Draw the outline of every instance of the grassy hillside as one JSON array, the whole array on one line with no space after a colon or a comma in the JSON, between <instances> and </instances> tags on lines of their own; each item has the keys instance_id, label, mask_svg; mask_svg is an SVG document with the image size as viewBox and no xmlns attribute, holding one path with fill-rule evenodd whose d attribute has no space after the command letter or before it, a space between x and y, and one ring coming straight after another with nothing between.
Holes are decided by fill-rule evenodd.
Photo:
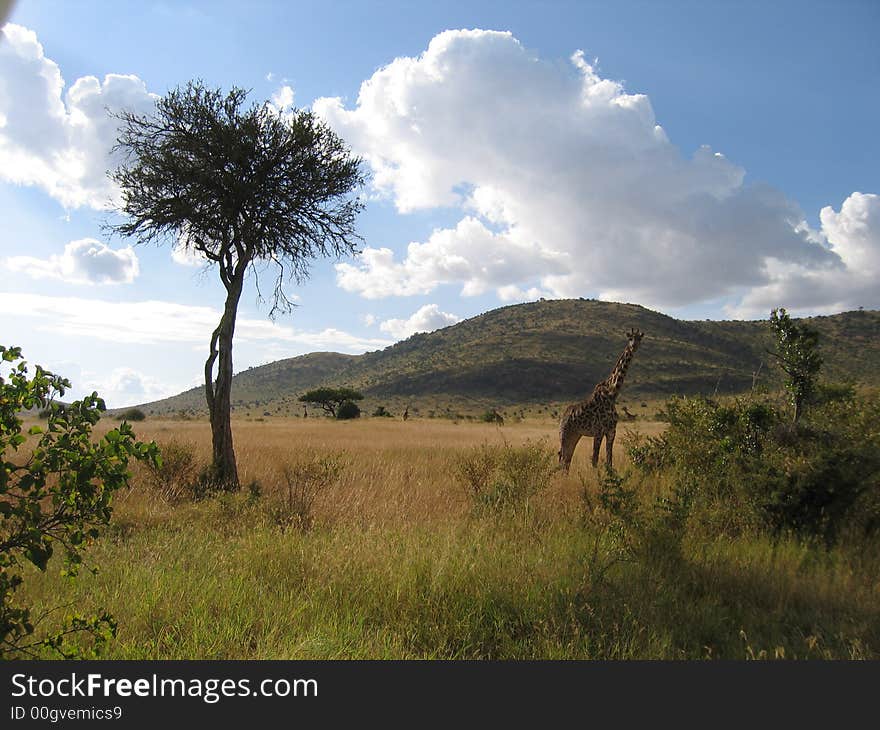
<instances>
[{"instance_id":1,"label":"grassy hillside","mask_svg":"<svg viewBox=\"0 0 880 730\"><path fill-rule=\"evenodd\" d=\"M367 407L382 401L400 410L407 401L425 409L475 411L488 406L540 405L549 407L582 396L607 375L625 345L625 331L634 325L647 333L627 378L623 398L633 400L661 398L674 394L733 393L751 388L754 373L761 366L760 383L774 388L779 385L777 370L767 363L766 349L771 343L766 321L681 321L637 305L584 300L550 300L503 307L434 332L417 334L386 349L357 356L315 353L254 368L234 376L233 401L237 412L254 416L298 414L297 395L320 384L346 385L360 389L368 396ZM822 350L826 363L823 373L828 378L880 386L880 311L860 311L809 319L822 335ZM157 415L183 411L204 412L203 390L195 389L177 396L143 406Z\"/></svg>"},{"instance_id":2,"label":"grassy hillside","mask_svg":"<svg viewBox=\"0 0 880 730\"><path fill-rule=\"evenodd\" d=\"M333 378L354 360L355 356L329 352L320 352L281 360L262 366L248 369L235 375L233 381L233 405L239 407L254 405L255 409L270 401L295 404L297 394ZM206 411L204 387L200 386L171 397L146 404L141 407L154 414L179 414L196 415Z\"/></svg>"}]
</instances>

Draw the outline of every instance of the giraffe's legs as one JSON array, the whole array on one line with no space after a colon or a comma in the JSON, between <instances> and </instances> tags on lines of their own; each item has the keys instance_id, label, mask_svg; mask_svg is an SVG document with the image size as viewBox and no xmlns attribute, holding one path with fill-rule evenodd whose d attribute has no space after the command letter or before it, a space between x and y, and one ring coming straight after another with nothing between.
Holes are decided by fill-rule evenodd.
<instances>
[{"instance_id":1,"label":"giraffe's legs","mask_svg":"<svg viewBox=\"0 0 880 730\"><path fill-rule=\"evenodd\" d=\"M616 429L607 432L605 436L606 440L606 459L608 468L612 468L612 456L613 446L616 434Z\"/></svg>"},{"instance_id":2,"label":"giraffe's legs","mask_svg":"<svg viewBox=\"0 0 880 730\"><path fill-rule=\"evenodd\" d=\"M561 436L561 442L560 449L558 454L559 458L559 464L567 474L568 473L573 454L580 439L580 434L574 433L564 433Z\"/></svg>"},{"instance_id":3,"label":"giraffe's legs","mask_svg":"<svg viewBox=\"0 0 880 730\"><path fill-rule=\"evenodd\" d=\"M596 468L598 464L598 461L601 443L603 438L602 434L593 437L593 452L591 462L593 467Z\"/></svg>"}]
</instances>

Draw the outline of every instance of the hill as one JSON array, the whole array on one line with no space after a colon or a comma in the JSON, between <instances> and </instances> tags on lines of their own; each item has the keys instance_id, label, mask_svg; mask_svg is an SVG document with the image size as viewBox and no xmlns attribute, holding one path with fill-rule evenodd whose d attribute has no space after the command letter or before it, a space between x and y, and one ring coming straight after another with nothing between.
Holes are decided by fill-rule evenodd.
<instances>
[{"instance_id":1,"label":"hill","mask_svg":"<svg viewBox=\"0 0 880 730\"><path fill-rule=\"evenodd\" d=\"M367 397L366 407L381 402L401 409L407 401L423 408L472 412L490 406L551 405L582 397L607 375L625 345L625 330L634 326L647 333L626 380L623 393L626 399L660 398L675 394L734 393L750 389L757 370L762 384L776 388L780 383L776 368L768 366L766 348L771 345L767 321L682 321L637 305L578 299L541 301L502 307L435 332L418 334L385 349L356 356L317 352L240 372L233 380L233 406L253 416L299 414L297 398L305 390L321 385L347 385L361 390ZM820 332L825 378L880 386L880 311L855 311L808 320ZM205 411L203 389L197 388L174 397L141 406L154 415Z\"/></svg>"},{"instance_id":2,"label":"hill","mask_svg":"<svg viewBox=\"0 0 880 730\"><path fill-rule=\"evenodd\" d=\"M281 360L262 366L250 368L235 375L233 379L233 406L240 408L244 406L258 408L270 402L286 401L296 402L296 397L302 392L331 380L357 357L333 352L318 352ZM187 414L195 415L207 412L204 386L199 386L174 396L138 406L151 415Z\"/></svg>"}]
</instances>

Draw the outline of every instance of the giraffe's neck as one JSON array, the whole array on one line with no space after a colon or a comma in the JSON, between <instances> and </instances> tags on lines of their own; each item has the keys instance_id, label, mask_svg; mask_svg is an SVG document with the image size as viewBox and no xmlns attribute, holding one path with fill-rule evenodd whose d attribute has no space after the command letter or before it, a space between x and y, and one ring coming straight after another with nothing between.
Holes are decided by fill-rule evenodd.
<instances>
[{"instance_id":1,"label":"giraffe's neck","mask_svg":"<svg viewBox=\"0 0 880 730\"><path fill-rule=\"evenodd\" d=\"M625 375L634 355L635 350L637 345L628 343L608 378L605 381L608 387L609 392L612 398L616 398L622 386Z\"/></svg>"}]
</instances>

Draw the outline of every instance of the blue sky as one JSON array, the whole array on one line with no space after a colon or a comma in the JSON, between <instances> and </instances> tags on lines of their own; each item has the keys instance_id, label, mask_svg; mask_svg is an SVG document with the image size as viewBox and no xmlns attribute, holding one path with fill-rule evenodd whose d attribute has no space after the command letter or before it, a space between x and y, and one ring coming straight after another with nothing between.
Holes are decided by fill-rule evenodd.
<instances>
[{"instance_id":1,"label":"blue sky","mask_svg":"<svg viewBox=\"0 0 880 730\"><path fill-rule=\"evenodd\" d=\"M880 306L880 185L879 4L875 2L543 2L327 2L323 3L21 2L14 5L0 47L0 304L4 341L74 380L76 395L96 387L114 407L170 394L198 383L210 331L224 296L215 274L176 262L168 249L135 247L101 233L109 191L103 173L115 129L102 117L104 106L148 108L151 98L195 76L225 89L234 84L254 90L252 98L312 107L364 157L374 177L359 225L365 248L362 258L316 262L293 313L270 323L252 288L242 300L235 352L236 369L314 350L360 352L503 305L544 296L586 296L631 301L689 318L764 317L773 305L808 314Z\"/></svg>"}]
</instances>

